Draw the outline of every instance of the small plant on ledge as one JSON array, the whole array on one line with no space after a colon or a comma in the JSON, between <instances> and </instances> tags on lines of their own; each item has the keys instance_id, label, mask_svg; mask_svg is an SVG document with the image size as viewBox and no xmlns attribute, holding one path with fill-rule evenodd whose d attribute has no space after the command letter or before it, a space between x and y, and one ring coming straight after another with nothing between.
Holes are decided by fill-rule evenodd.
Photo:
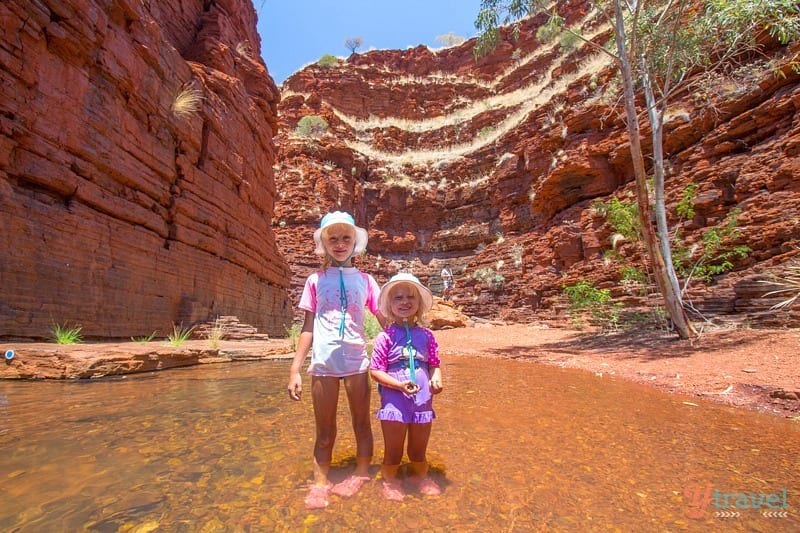
<instances>
[{"instance_id":1,"label":"small plant on ledge","mask_svg":"<svg viewBox=\"0 0 800 533\"><path fill-rule=\"evenodd\" d=\"M131 337L131 340L140 344L145 344L151 341L155 338L157 332L155 329L149 336L137 337Z\"/></svg>"},{"instance_id":2,"label":"small plant on ledge","mask_svg":"<svg viewBox=\"0 0 800 533\"><path fill-rule=\"evenodd\" d=\"M170 346L177 347L181 345L189 339L192 333L194 328L184 328L182 324L179 326L173 323L173 331L169 335L167 339Z\"/></svg>"},{"instance_id":3,"label":"small plant on ledge","mask_svg":"<svg viewBox=\"0 0 800 533\"><path fill-rule=\"evenodd\" d=\"M82 343L82 336L80 333L83 327L77 326L71 328L65 325L54 324L52 331L53 340L58 344L67 345Z\"/></svg>"}]
</instances>

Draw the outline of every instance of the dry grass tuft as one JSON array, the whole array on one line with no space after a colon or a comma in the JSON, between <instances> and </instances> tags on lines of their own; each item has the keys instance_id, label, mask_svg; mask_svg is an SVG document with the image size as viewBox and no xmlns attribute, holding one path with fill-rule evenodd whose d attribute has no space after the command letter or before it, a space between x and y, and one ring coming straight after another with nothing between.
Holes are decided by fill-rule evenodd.
<instances>
[{"instance_id":1,"label":"dry grass tuft","mask_svg":"<svg viewBox=\"0 0 800 533\"><path fill-rule=\"evenodd\" d=\"M177 118L186 119L196 115L199 111L201 103L204 98L201 91L191 84L181 91L175 98L172 105L172 112Z\"/></svg>"}]
</instances>

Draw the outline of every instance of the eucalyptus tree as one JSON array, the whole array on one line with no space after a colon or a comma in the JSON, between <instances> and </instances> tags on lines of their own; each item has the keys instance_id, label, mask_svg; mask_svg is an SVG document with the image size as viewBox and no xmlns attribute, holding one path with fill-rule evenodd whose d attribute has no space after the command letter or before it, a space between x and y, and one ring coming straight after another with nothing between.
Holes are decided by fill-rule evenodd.
<instances>
[{"instance_id":1,"label":"eucalyptus tree","mask_svg":"<svg viewBox=\"0 0 800 533\"><path fill-rule=\"evenodd\" d=\"M730 67L737 59L759 51L766 33L783 44L800 38L800 8L795 0L603 0L590 2L598 15L607 21L614 38L614 48L598 45L567 28L558 12L559 1L519 0L483 0L474 25L480 32L475 48L476 58L493 50L499 42L500 24L514 23L514 34L518 35L518 24L522 18L542 13L549 15L548 26L570 33L613 58L622 82L622 100L629 139L641 231L656 283L677 332L681 338L694 338L698 334L686 311L673 264L665 205L664 185L663 118L669 100L677 91L685 89L688 76L703 73L709 74ZM642 147L641 116L648 122L652 143L652 199L648 187L649 176ZM643 110L637 102L645 102Z\"/></svg>"}]
</instances>

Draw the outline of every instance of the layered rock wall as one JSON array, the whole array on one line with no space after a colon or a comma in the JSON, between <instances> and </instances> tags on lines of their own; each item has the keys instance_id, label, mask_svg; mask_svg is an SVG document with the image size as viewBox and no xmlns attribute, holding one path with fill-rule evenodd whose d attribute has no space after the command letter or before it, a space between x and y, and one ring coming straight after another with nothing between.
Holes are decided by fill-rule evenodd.
<instances>
[{"instance_id":1,"label":"layered rock wall","mask_svg":"<svg viewBox=\"0 0 800 533\"><path fill-rule=\"evenodd\" d=\"M0 4L0 234L3 240L0 267L0 337L42 338L48 336L54 324L81 326L85 338L120 338L170 332L173 324L188 325L231 314L265 333L282 334L292 312L287 298L288 268L277 249L271 223L276 193L272 172L279 94L261 59L255 11L248 0L151 2L82 0L52 1L7 0Z\"/></svg>"},{"instance_id":2,"label":"layered rock wall","mask_svg":"<svg viewBox=\"0 0 800 533\"><path fill-rule=\"evenodd\" d=\"M309 66L291 76L282 86L280 152L276 176L282 196L277 205L275 223L281 248L293 266L293 298L308 271L317 265L311 254L311 233L326 210L349 209L370 232L368 253L359 264L383 281L399 270L413 270L436 292L442 287L438 272L447 261L456 275L455 302L471 315L509 320L566 319L564 287L585 280L612 291L614 298L641 314L660 308L653 286L622 279L630 266L647 272L640 244L613 239L614 229L595 202L634 201L629 143L619 101L619 85L609 59L586 44L564 49L558 41L542 42L536 36L542 17L527 20L520 26L518 39L506 28L496 51L476 62L472 58L472 40L459 47L435 51L420 46L402 51L375 51L354 55L334 67ZM743 256L730 256L732 269L707 281L682 278L689 289L685 296L701 320L724 315L753 323L797 325L800 311L771 313L775 298L763 298L771 286L757 282L787 271L800 257L800 184L797 149L800 138L800 76L792 64L800 48L773 43L734 76L692 80L671 104L665 117L666 203L670 224L694 262L700 260L704 234L721 231L736 216L736 229L707 262L741 245L751 250ZM602 47L612 34L584 0L558 4L566 24ZM325 118L331 128L317 138L302 138L293 132L299 119L310 114ZM692 218L679 217L676 207L695 186ZM644 149L650 150L649 129L643 119Z\"/></svg>"}]
</instances>

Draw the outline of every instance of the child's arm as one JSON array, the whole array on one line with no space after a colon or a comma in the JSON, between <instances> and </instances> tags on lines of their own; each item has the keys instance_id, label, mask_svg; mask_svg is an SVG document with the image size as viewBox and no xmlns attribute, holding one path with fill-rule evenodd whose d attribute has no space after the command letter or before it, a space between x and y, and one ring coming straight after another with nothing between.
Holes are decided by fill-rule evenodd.
<instances>
[{"instance_id":1,"label":"child's arm","mask_svg":"<svg viewBox=\"0 0 800 533\"><path fill-rule=\"evenodd\" d=\"M403 391L410 394L414 394L419 390L419 386L408 380L402 382L394 378L384 371L375 369L370 369L370 374L373 380L385 387L391 388Z\"/></svg>"},{"instance_id":2,"label":"child's arm","mask_svg":"<svg viewBox=\"0 0 800 533\"><path fill-rule=\"evenodd\" d=\"M430 380L430 388L432 393L435 394L442 392L443 388L441 369L438 367L433 367Z\"/></svg>"},{"instance_id":3,"label":"child's arm","mask_svg":"<svg viewBox=\"0 0 800 533\"><path fill-rule=\"evenodd\" d=\"M429 382L431 391L433 394L437 394L443 391L442 376L440 366L441 362L438 356L438 343L432 331L426 328L426 331L428 346L428 354L427 361L430 369L432 369Z\"/></svg>"},{"instance_id":4,"label":"child's arm","mask_svg":"<svg viewBox=\"0 0 800 533\"><path fill-rule=\"evenodd\" d=\"M303 326L297 342L296 351L291 365L289 382L287 388L291 399L300 401L302 392L302 380L301 371L302 365L311 347L313 338L313 329L314 313L306 310L305 314Z\"/></svg>"},{"instance_id":5,"label":"child's arm","mask_svg":"<svg viewBox=\"0 0 800 533\"><path fill-rule=\"evenodd\" d=\"M388 334L385 330L375 338L370 366L370 375L374 381L385 387L391 388L403 391L413 395L420 388L410 380L402 382L394 378L386 371L388 367L388 353L391 342Z\"/></svg>"}]
</instances>

